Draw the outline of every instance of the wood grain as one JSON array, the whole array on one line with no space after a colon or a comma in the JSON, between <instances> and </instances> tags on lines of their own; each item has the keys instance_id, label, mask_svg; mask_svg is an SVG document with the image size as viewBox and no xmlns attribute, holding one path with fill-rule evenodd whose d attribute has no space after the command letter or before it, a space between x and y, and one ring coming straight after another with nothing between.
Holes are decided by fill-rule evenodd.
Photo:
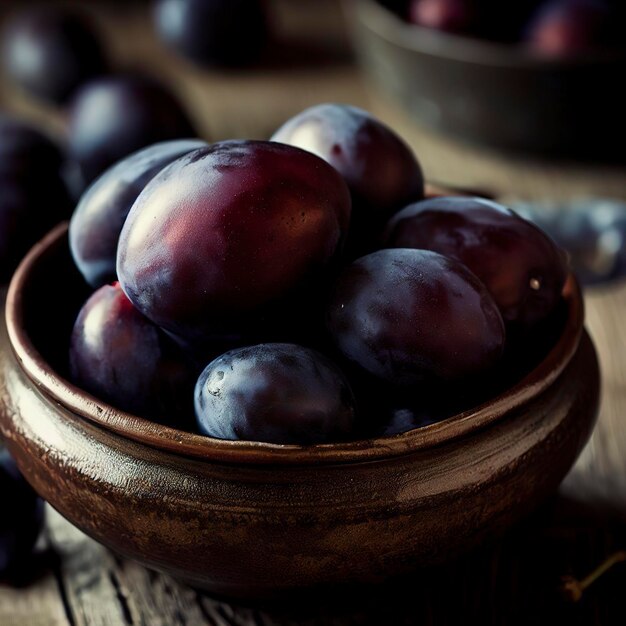
<instances>
[{"instance_id":1,"label":"wood grain","mask_svg":"<svg viewBox=\"0 0 626 626\"><path fill-rule=\"evenodd\" d=\"M599 352L603 376L603 398L600 418L592 439L562 487L560 495L507 537L448 567L437 568L406 581L327 606L317 600L295 612L276 607L266 610L236 607L206 598L166 577L156 575L131 562L119 560L80 533L52 511L48 511L48 528L42 548L50 547L60 555L54 567L28 588L16 590L0 585L0 625L5 626L124 624L248 626L306 624L466 624L478 619L483 624L624 624L623 588L626 583L626 565L618 566L588 590L579 605L562 604L558 592L559 577L564 574L585 575L612 551L626 547L626 283L589 290L586 295L588 325ZM603 195L626 198L626 173L623 168L542 162L488 152L435 136L412 125L401 111L379 94L370 93L346 60L337 7L327 0L278 1L279 21L294 40L331 42L338 61L319 67L306 63L233 76L200 72L166 54L147 30L147 16L116 9L99 10L99 19L121 64L137 58L150 67L160 67L182 97L186 99L204 135L218 138L232 136L262 137L302 107L324 100L345 101L371 108L404 134L418 153L428 179L490 189L498 193L527 198ZM63 119L0 83L0 105L43 123L61 135L64 129Z\"/></svg>"}]
</instances>

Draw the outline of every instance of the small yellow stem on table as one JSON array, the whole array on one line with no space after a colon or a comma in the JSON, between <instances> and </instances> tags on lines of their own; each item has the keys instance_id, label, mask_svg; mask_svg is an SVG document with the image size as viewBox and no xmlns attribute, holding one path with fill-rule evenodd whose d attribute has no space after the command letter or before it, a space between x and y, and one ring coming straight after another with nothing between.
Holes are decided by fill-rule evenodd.
<instances>
[{"instance_id":1,"label":"small yellow stem on table","mask_svg":"<svg viewBox=\"0 0 626 626\"><path fill-rule=\"evenodd\" d=\"M578 602L582 597L584 591L600 577L615 565L621 562L626 562L626 551L622 550L614 553L582 580L579 580L571 576L566 576L562 578L562 583L561 590L568 600L574 602Z\"/></svg>"}]
</instances>

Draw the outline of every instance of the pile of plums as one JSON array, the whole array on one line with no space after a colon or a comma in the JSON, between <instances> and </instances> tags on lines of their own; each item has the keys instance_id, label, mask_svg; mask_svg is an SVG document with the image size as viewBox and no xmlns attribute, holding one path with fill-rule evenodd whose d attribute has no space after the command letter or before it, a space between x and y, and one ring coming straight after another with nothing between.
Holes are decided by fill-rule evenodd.
<instances>
[{"instance_id":1,"label":"pile of plums","mask_svg":"<svg viewBox=\"0 0 626 626\"><path fill-rule=\"evenodd\" d=\"M163 85L152 77L136 73L112 73L105 49L98 36L98 30L86 12L71 8L34 6L21 9L9 17L2 33L2 60L7 76L26 93L39 100L65 107L68 123L68 163L66 175L72 189L79 193L102 172L118 160L139 149L157 142L192 135L194 130L183 108L174 95Z\"/></svg>"},{"instance_id":2,"label":"pile of plums","mask_svg":"<svg viewBox=\"0 0 626 626\"><path fill-rule=\"evenodd\" d=\"M350 106L325 103L302 112L276 131L270 141L233 140L210 144L191 139L158 143L119 162L93 183L80 201L70 222L69 241L75 264L94 291L77 316L70 341L69 368L73 382L101 400L154 421L214 437L288 444L317 444L399 432L437 421L495 392L493 381L510 381L501 373L520 370L508 365L523 361L559 311L567 270L565 255L543 231L497 203L476 197L425 197L421 166L403 140L369 113Z\"/></svg>"},{"instance_id":3,"label":"pile of plums","mask_svg":"<svg viewBox=\"0 0 626 626\"><path fill-rule=\"evenodd\" d=\"M4 503L0 517L0 581L18 582L28 568L29 558L43 525L43 502L30 487L18 470L14 461L0 443L0 497Z\"/></svg>"},{"instance_id":4,"label":"pile of plums","mask_svg":"<svg viewBox=\"0 0 626 626\"><path fill-rule=\"evenodd\" d=\"M420 26L448 32L499 41L518 42L541 55L557 57L587 53L591 51L624 47L623 29L626 12L621 0L525 0L513 2L502 2L498 0L379 0L385 5L393 9L410 22Z\"/></svg>"}]
</instances>

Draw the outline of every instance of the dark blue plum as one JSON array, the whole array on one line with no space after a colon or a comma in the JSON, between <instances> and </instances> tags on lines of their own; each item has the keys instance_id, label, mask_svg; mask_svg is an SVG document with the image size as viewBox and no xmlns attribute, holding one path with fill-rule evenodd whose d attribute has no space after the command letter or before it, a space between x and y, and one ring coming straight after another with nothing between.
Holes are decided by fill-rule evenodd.
<instances>
[{"instance_id":1,"label":"dark blue plum","mask_svg":"<svg viewBox=\"0 0 626 626\"><path fill-rule=\"evenodd\" d=\"M566 255L541 229L517 215L507 208L492 201L469 197L439 197L416 203L407 207L392 218L387 228L384 244L392 248L411 248L431 250L458 260L467 266L485 285L497 304L505 321L523 327L529 327L548 317L561 300L561 294L568 272Z\"/></svg>"},{"instance_id":2,"label":"dark blue plum","mask_svg":"<svg viewBox=\"0 0 626 626\"><path fill-rule=\"evenodd\" d=\"M250 64L257 60L268 38L268 18L264 0L158 0L155 7L155 22L157 33L172 49L196 63L207 66L238 66Z\"/></svg>"},{"instance_id":3,"label":"dark blue plum","mask_svg":"<svg viewBox=\"0 0 626 626\"><path fill-rule=\"evenodd\" d=\"M94 28L84 15L66 11L58 7L30 7L18 13L10 19L4 31L3 59L7 74L26 91L39 98L61 104L66 102L80 85L106 72L107 66L105 55Z\"/></svg>"},{"instance_id":4,"label":"dark blue plum","mask_svg":"<svg viewBox=\"0 0 626 626\"><path fill-rule=\"evenodd\" d=\"M321 104L307 109L289 120L273 134L272 141L293 145L313 153L328 162L343 176L351 192L353 208L349 239L350 250L357 254L370 251L379 232L391 215L409 203L424 198L424 185L421 167L407 144L387 126L365 111L352 106L337 104Z\"/></svg>"},{"instance_id":5,"label":"dark blue plum","mask_svg":"<svg viewBox=\"0 0 626 626\"><path fill-rule=\"evenodd\" d=\"M483 284L460 262L429 251L405 249L386 249L363 257L344 269L337 282L328 315L329 328L337 346L344 356L371 374L393 385L404 388L431 381L457 381L467 377L475 377L495 365L503 353L505 341L504 325L496 305Z\"/></svg>"},{"instance_id":6,"label":"dark blue plum","mask_svg":"<svg viewBox=\"0 0 626 626\"><path fill-rule=\"evenodd\" d=\"M64 156L60 149L47 137L27 124L11 117L0 115L0 281L6 281L22 257L37 240L56 223L70 216L71 200L62 175Z\"/></svg>"},{"instance_id":7,"label":"dark blue plum","mask_svg":"<svg viewBox=\"0 0 626 626\"><path fill-rule=\"evenodd\" d=\"M206 145L202 140L188 139L163 142L145 148L120 161L108 170L93 183L81 198L72 217L69 228L70 249L77 266L89 284L95 288L116 280L116 255L119 236L127 216L136 198L150 180L168 164L187 153Z\"/></svg>"},{"instance_id":8,"label":"dark blue plum","mask_svg":"<svg viewBox=\"0 0 626 626\"><path fill-rule=\"evenodd\" d=\"M351 437L355 427L356 414L354 397L346 378L332 362L316 351L293 344L273 343L235 349L220 356L207 366L198 380L195 392L195 407L198 426L202 434L221 439L258 441L279 444L311 445L345 440Z\"/></svg>"},{"instance_id":9,"label":"dark blue plum","mask_svg":"<svg viewBox=\"0 0 626 626\"><path fill-rule=\"evenodd\" d=\"M92 181L105 170L119 160L140 149L161 141L196 136L195 132L182 106L167 88L150 78L138 75L120 75L97 79L86 84L77 91L70 103L68 136L69 152L85 185Z\"/></svg>"},{"instance_id":10,"label":"dark blue plum","mask_svg":"<svg viewBox=\"0 0 626 626\"><path fill-rule=\"evenodd\" d=\"M177 416L184 420L186 404L190 408L194 377L191 368L168 337L150 321L138 312L122 291L118 284L103 286L91 295L80 311L73 328L70 344L70 369L72 381L98 398L118 408L158 421L176 422Z\"/></svg>"},{"instance_id":11,"label":"dark blue plum","mask_svg":"<svg viewBox=\"0 0 626 626\"><path fill-rule=\"evenodd\" d=\"M34 546L43 526L44 513L43 502L22 476L7 450L0 445L0 498L3 503L0 514L0 581L11 580L19 578L28 571Z\"/></svg>"}]
</instances>

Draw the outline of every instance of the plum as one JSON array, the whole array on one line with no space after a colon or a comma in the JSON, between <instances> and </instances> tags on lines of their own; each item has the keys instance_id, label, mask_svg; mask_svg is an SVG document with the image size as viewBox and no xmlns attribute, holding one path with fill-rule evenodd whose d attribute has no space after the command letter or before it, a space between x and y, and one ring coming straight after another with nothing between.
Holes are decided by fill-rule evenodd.
<instances>
[{"instance_id":1,"label":"plum","mask_svg":"<svg viewBox=\"0 0 626 626\"><path fill-rule=\"evenodd\" d=\"M386 249L362 257L343 270L337 282L328 312L329 329L342 354L368 372L397 387L409 387L434 380L453 381L475 376L491 368L502 355L505 342L504 324L496 305L483 284L460 262L430 251L407 249Z\"/></svg>"},{"instance_id":2,"label":"plum","mask_svg":"<svg viewBox=\"0 0 626 626\"><path fill-rule=\"evenodd\" d=\"M106 169L122 158L142 148L161 141L197 136L180 103L166 88L150 78L138 75L120 75L91 81L78 90L70 104L68 139L70 155L76 164L84 184L88 184Z\"/></svg>"},{"instance_id":3,"label":"plum","mask_svg":"<svg viewBox=\"0 0 626 626\"><path fill-rule=\"evenodd\" d=\"M211 362L202 373L196 385L195 404L198 427L203 434L222 439L259 441L280 444L295 444L306 445L332 442L348 439L354 428L356 415L354 398L348 382L338 368L321 353L295 344L273 343L240 348L230 351Z\"/></svg>"},{"instance_id":4,"label":"plum","mask_svg":"<svg viewBox=\"0 0 626 626\"><path fill-rule=\"evenodd\" d=\"M545 56L556 57L568 56L587 53L592 50L610 47L622 38L622 33L615 32L613 14L608 3L601 0L552 0L541 5L532 17L525 30L525 40L530 49Z\"/></svg>"},{"instance_id":5,"label":"plum","mask_svg":"<svg viewBox=\"0 0 626 626\"><path fill-rule=\"evenodd\" d=\"M95 288L116 280L115 268L118 239L129 211L139 194L150 180L168 164L187 153L206 145L202 140L187 139L161 142L143 149L119 161L96 180L81 198L72 217L69 228L70 249L77 266L88 283Z\"/></svg>"},{"instance_id":6,"label":"plum","mask_svg":"<svg viewBox=\"0 0 626 626\"><path fill-rule=\"evenodd\" d=\"M347 230L350 216L350 197L345 182L333 168L316 156L293 147L262 141L227 141L202 148L182 157L161 171L144 189L133 206L123 227L118 247L117 271L122 287L135 306L152 321L176 335L193 339L205 337L223 322L230 324L256 316L261 309L279 301L288 306L293 291L317 282L335 260Z\"/></svg>"},{"instance_id":7,"label":"plum","mask_svg":"<svg viewBox=\"0 0 626 626\"><path fill-rule=\"evenodd\" d=\"M367 251L379 230L394 212L424 196L424 182L420 165L411 150L403 140L384 124L365 111L352 106L336 104L322 104L307 109L289 120L272 135L272 141L288 144L310 151L330 163L346 180L352 195L353 210L350 231L351 247L359 252Z\"/></svg>"},{"instance_id":8,"label":"plum","mask_svg":"<svg viewBox=\"0 0 626 626\"><path fill-rule=\"evenodd\" d=\"M59 104L65 103L80 85L106 72L107 66L104 52L92 25L83 15L57 8L45 7L30 7L14 15L4 31L3 59L7 74L26 91L39 98Z\"/></svg>"},{"instance_id":9,"label":"plum","mask_svg":"<svg viewBox=\"0 0 626 626\"><path fill-rule=\"evenodd\" d=\"M61 150L47 137L26 123L11 117L0 115L0 281L6 281L22 257L37 240L56 223L68 217L71 211L71 200L62 175L64 156Z\"/></svg>"},{"instance_id":10,"label":"plum","mask_svg":"<svg viewBox=\"0 0 626 626\"><path fill-rule=\"evenodd\" d=\"M256 60L263 48L268 36L268 22L265 4L262 0L158 0L155 9L155 21L157 32L165 42L182 55L201 65L216 66L236 66L248 64Z\"/></svg>"},{"instance_id":11,"label":"plum","mask_svg":"<svg viewBox=\"0 0 626 626\"><path fill-rule=\"evenodd\" d=\"M394 216L387 227L384 243L389 248L411 248L431 250L461 261L484 283L498 306L505 322L528 327L546 318L559 302L568 271L566 255L541 229L518 216L506 207L485 199L468 197L439 197L412 204Z\"/></svg>"},{"instance_id":12,"label":"plum","mask_svg":"<svg viewBox=\"0 0 626 626\"><path fill-rule=\"evenodd\" d=\"M477 20L477 2L473 0L412 0L408 11L409 21L417 25L453 33L470 33Z\"/></svg>"},{"instance_id":13,"label":"plum","mask_svg":"<svg viewBox=\"0 0 626 626\"><path fill-rule=\"evenodd\" d=\"M193 387L194 371L192 365L187 363L176 347L160 329L138 312L117 284L103 286L91 295L78 314L70 339L70 371L73 382L100 399L120 409L160 421L176 422L185 418L186 391L191 396Z\"/></svg>"}]
</instances>

